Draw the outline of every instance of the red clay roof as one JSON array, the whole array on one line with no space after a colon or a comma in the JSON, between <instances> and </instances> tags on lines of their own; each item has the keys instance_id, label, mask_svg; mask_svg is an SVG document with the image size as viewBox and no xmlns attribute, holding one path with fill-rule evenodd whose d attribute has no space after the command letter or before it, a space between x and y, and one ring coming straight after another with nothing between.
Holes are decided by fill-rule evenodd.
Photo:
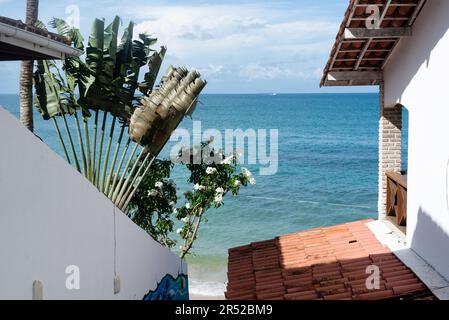
<instances>
[{"instance_id":1,"label":"red clay roof","mask_svg":"<svg viewBox=\"0 0 449 320\"><path fill-rule=\"evenodd\" d=\"M70 45L72 43L67 38L57 34L50 32L47 30L30 25L26 24L19 20L16 20L2 16L0 16L0 23L8 24L8 25L22 29L42 36L47 37L53 40L60 42L64 44Z\"/></svg>"},{"instance_id":2,"label":"red clay roof","mask_svg":"<svg viewBox=\"0 0 449 320\"><path fill-rule=\"evenodd\" d=\"M353 300L362 299L366 300L389 299L435 299L429 289L388 249L380 243L366 225L371 219L330 227L319 228L280 237L271 240L258 242L229 250L228 279L226 298L230 300L266 300L270 299L293 300ZM365 272L370 265L378 265L380 272L380 289L368 290L365 281L370 275Z\"/></svg>"},{"instance_id":3,"label":"red clay roof","mask_svg":"<svg viewBox=\"0 0 449 320\"><path fill-rule=\"evenodd\" d=\"M328 60L326 64L320 86L340 86L363 85L377 85L380 81L354 80L350 80L328 81L328 73L335 71L382 71L388 59L400 39L396 37L352 39L345 39L344 34L346 28L362 28L366 29L365 21L371 16L371 12L367 11L367 7L373 5L378 6L381 20L379 28L384 29L412 26L421 11L427 0L349 0L349 5L346 11Z\"/></svg>"}]
</instances>

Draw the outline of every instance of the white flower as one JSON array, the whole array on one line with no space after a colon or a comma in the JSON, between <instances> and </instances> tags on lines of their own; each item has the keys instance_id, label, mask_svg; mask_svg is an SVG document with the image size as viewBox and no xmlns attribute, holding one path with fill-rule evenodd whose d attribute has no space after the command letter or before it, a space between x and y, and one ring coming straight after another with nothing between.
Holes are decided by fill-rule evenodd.
<instances>
[{"instance_id":1,"label":"white flower","mask_svg":"<svg viewBox=\"0 0 449 320\"><path fill-rule=\"evenodd\" d=\"M219 204L223 202L223 195L221 194L216 194L214 201L217 203L219 203Z\"/></svg>"},{"instance_id":2,"label":"white flower","mask_svg":"<svg viewBox=\"0 0 449 320\"><path fill-rule=\"evenodd\" d=\"M245 177L249 179L251 179L253 175L252 174L247 168L242 168L242 171Z\"/></svg>"},{"instance_id":3,"label":"white flower","mask_svg":"<svg viewBox=\"0 0 449 320\"><path fill-rule=\"evenodd\" d=\"M153 189L154 190L150 190L148 193L148 197L154 197L158 195L158 191Z\"/></svg>"},{"instance_id":4,"label":"white flower","mask_svg":"<svg viewBox=\"0 0 449 320\"><path fill-rule=\"evenodd\" d=\"M192 207L190 203L188 203L185 205L186 209L191 209Z\"/></svg>"},{"instance_id":5,"label":"white flower","mask_svg":"<svg viewBox=\"0 0 449 320\"><path fill-rule=\"evenodd\" d=\"M181 233L183 230L183 228L178 228L180 229L177 229L176 233L178 234L182 234Z\"/></svg>"},{"instance_id":6,"label":"white flower","mask_svg":"<svg viewBox=\"0 0 449 320\"><path fill-rule=\"evenodd\" d=\"M217 172L217 169L212 167L208 167L206 170L206 173L209 175L211 175Z\"/></svg>"},{"instance_id":7,"label":"white flower","mask_svg":"<svg viewBox=\"0 0 449 320\"><path fill-rule=\"evenodd\" d=\"M197 184L195 184L194 189L196 191L200 191L205 189L205 187L201 185Z\"/></svg>"},{"instance_id":8,"label":"white flower","mask_svg":"<svg viewBox=\"0 0 449 320\"><path fill-rule=\"evenodd\" d=\"M174 214L177 214L178 212L177 208L174 208L173 211Z\"/></svg>"},{"instance_id":9,"label":"white flower","mask_svg":"<svg viewBox=\"0 0 449 320\"><path fill-rule=\"evenodd\" d=\"M221 164L223 164L227 165L231 164L234 158L234 156L232 155L228 157L223 160L222 160Z\"/></svg>"},{"instance_id":10,"label":"white flower","mask_svg":"<svg viewBox=\"0 0 449 320\"><path fill-rule=\"evenodd\" d=\"M219 194L223 194L224 193L224 189L220 187L216 189L216 193Z\"/></svg>"},{"instance_id":11,"label":"white flower","mask_svg":"<svg viewBox=\"0 0 449 320\"><path fill-rule=\"evenodd\" d=\"M169 203L170 208L171 207L175 205L175 203L176 202L172 201L170 202Z\"/></svg>"},{"instance_id":12,"label":"white flower","mask_svg":"<svg viewBox=\"0 0 449 320\"><path fill-rule=\"evenodd\" d=\"M256 179L252 177L249 179L249 183L252 185L256 185Z\"/></svg>"},{"instance_id":13,"label":"white flower","mask_svg":"<svg viewBox=\"0 0 449 320\"><path fill-rule=\"evenodd\" d=\"M241 185L241 181L237 180L234 182L234 186L236 187L240 187Z\"/></svg>"},{"instance_id":14,"label":"white flower","mask_svg":"<svg viewBox=\"0 0 449 320\"><path fill-rule=\"evenodd\" d=\"M155 185L156 188L161 189L163 187L163 183L161 182L156 182Z\"/></svg>"},{"instance_id":15,"label":"white flower","mask_svg":"<svg viewBox=\"0 0 449 320\"><path fill-rule=\"evenodd\" d=\"M189 218L187 217L183 218L180 220L185 223L188 223L189 222Z\"/></svg>"}]
</instances>

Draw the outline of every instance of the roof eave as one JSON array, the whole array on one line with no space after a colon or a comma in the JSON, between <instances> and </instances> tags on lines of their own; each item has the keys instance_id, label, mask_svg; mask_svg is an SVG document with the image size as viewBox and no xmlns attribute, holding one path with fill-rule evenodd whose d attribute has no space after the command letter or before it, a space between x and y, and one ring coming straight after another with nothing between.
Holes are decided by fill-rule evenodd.
<instances>
[{"instance_id":1,"label":"roof eave","mask_svg":"<svg viewBox=\"0 0 449 320\"><path fill-rule=\"evenodd\" d=\"M412 36L412 26L425 4L427 0L410 0L406 3L397 3L390 0L379 1L373 4L380 7L382 13L378 24L383 26L375 29L362 28L358 22L354 27L353 21L360 22L361 16L359 11L360 7L366 7L368 3L357 0L351 0L345 14L328 60L323 71L323 75L320 82L320 87L334 86L379 85L382 81L378 79L373 80L367 79L361 80L357 78L339 79L336 82L335 79L329 79L329 73L336 71L348 71L366 72L368 73L373 71L382 72L391 55L395 50L397 44L401 38ZM398 6L406 6L414 8L411 13L400 13L399 18L388 10L391 6L397 9ZM405 24L398 25L389 23L381 25L388 20L404 20L404 14L408 19ZM350 47L353 42L362 43L364 45L348 50L342 46ZM385 55L376 56L374 52L380 44L383 53ZM387 42L393 43L389 45L382 46Z\"/></svg>"},{"instance_id":2,"label":"roof eave","mask_svg":"<svg viewBox=\"0 0 449 320\"><path fill-rule=\"evenodd\" d=\"M8 44L29 50L49 57L53 59L63 59L66 57L75 56L79 56L83 54L83 51L63 43L35 33L24 30L20 28L3 23L0 23L0 42L8 43Z\"/></svg>"}]
</instances>

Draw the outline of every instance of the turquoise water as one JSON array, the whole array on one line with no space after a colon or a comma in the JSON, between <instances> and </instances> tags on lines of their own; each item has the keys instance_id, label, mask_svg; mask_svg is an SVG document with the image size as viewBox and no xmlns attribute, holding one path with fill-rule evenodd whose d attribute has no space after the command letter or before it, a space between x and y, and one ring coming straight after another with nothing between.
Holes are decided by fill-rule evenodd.
<instances>
[{"instance_id":1,"label":"turquoise water","mask_svg":"<svg viewBox=\"0 0 449 320\"><path fill-rule=\"evenodd\" d=\"M249 187L236 199L227 198L223 208L208 212L209 222L201 228L195 250L196 256L189 258L190 284L192 293L221 294L224 287L227 249L254 241L269 239L279 235L320 226L328 226L348 221L377 217L378 125L378 94L302 94L295 95L203 95L194 120L201 120L203 129L279 129L279 172L273 176L257 176L257 166L249 166L256 175L257 185ZM43 122L36 114L36 133L54 149L61 152L50 123ZM0 95L0 104L17 115L18 97ZM179 181L185 180L184 170L175 169L175 178ZM191 128L191 120L186 120L181 127ZM182 189L186 183L180 183Z\"/></svg>"}]
</instances>

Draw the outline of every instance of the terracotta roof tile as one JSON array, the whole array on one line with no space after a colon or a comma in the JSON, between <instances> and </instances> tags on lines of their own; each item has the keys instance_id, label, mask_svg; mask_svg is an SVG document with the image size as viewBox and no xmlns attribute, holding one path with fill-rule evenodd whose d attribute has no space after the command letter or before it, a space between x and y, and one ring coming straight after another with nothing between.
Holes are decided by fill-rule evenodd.
<instances>
[{"instance_id":1,"label":"terracotta roof tile","mask_svg":"<svg viewBox=\"0 0 449 320\"><path fill-rule=\"evenodd\" d=\"M365 224L372 220L365 220L324 228L318 228L254 243L229 250L228 281L226 299L258 299L263 300L276 299L326 300L371 299L435 299L428 288L392 253L379 242ZM368 289L366 283L368 276L367 267L373 265L379 268L380 276L378 289Z\"/></svg>"},{"instance_id":2,"label":"terracotta roof tile","mask_svg":"<svg viewBox=\"0 0 449 320\"><path fill-rule=\"evenodd\" d=\"M70 41L66 38L60 35L50 32L47 31L47 30L30 25L26 24L19 20L16 20L2 16L0 16L0 23L8 24L8 25L22 29L51 39L65 44L70 45Z\"/></svg>"},{"instance_id":3,"label":"terracotta roof tile","mask_svg":"<svg viewBox=\"0 0 449 320\"><path fill-rule=\"evenodd\" d=\"M339 29L327 63L324 69L323 75L320 86L331 85L370 85L379 84L378 80L373 81L369 80L355 80L345 79L334 81L328 81L328 73L335 71L381 71L399 40L399 37L386 36L379 38L367 38L349 39L344 36L346 28L367 28L366 23L369 14L366 10L367 4L378 6L381 18L379 29L385 29L412 26L420 13L427 0L402 0L398 1L380 0L348 0L349 4ZM356 223L350 226L358 229L359 225Z\"/></svg>"}]
</instances>

